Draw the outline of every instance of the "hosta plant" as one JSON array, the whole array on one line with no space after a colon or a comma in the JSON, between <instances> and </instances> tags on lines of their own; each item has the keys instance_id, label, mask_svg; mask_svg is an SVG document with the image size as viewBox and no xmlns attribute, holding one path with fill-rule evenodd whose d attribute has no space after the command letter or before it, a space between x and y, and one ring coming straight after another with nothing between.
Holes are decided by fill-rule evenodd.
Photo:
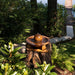
<instances>
[{"instance_id":1,"label":"hosta plant","mask_svg":"<svg viewBox=\"0 0 75 75\"><path fill-rule=\"evenodd\" d=\"M49 64L48 64L44 61L42 65L38 65L39 68L37 69L35 69L35 75L57 75L55 72L51 72L51 70L56 66L52 65L52 66Z\"/></svg>"},{"instance_id":2,"label":"hosta plant","mask_svg":"<svg viewBox=\"0 0 75 75\"><path fill-rule=\"evenodd\" d=\"M17 51L22 47L15 48L14 50L14 46L10 41L7 47L7 45L4 45L4 47L1 47L0 52L0 64L4 64L4 66L7 62L10 66L11 64L11 66L14 70L17 69L21 69L25 67L25 62L22 60L27 56L24 54L22 54Z\"/></svg>"}]
</instances>

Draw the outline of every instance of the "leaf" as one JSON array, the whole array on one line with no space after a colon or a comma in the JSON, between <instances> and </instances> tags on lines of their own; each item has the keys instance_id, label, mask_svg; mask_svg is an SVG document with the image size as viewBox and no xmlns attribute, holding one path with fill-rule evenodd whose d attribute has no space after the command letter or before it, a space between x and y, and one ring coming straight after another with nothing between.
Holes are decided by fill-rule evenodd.
<instances>
[{"instance_id":1,"label":"leaf","mask_svg":"<svg viewBox=\"0 0 75 75\"><path fill-rule=\"evenodd\" d=\"M26 34L27 33L30 33L30 29L25 29Z\"/></svg>"},{"instance_id":2,"label":"leaf","mask_svg":"<svg viewBox=\"0 0 75 75\"><path fill-rule=\"evenodd\" d=\"M25 54L21 54L20 59L22 59L26 57L26 55Z\"/></svg>"},{"instance_id":3,"label":"leaf","mask_svg":"<svg viewBox=\"0 0 75 75\"><path fill-rule=\"evenodd\" d=\"M4 54L6 55L10 54L8 53L4 50L0 49L0 51L4 56Z\"/></svg>"},{"instance_id":4,"label":"leaf","mask_svg":"<svg viewBox=\"0 0 75 75\"><path fill-rule=\"evenodd\" d=\"M8 54L9 52L9 50L5 47L3 47L5 48L1 47L2 50L5 50Z\"/></svg>"},{"instance_id":5,"label":"leaf","mask_svg":"<svg viewBox=\"0 0 75 75\"><path fill-rule=\"evenodd\" d=\"M0 75L4 75L1 73L0 71Z\"/></svg>"},{"instance_id":6,"label":"leaf","mask_svg":"<svg viewBox=\"0 0 75 75\"><path fill-rule=\"evenodd\" d=\"M51 70L56 66L52 65L54 66L48 66L47 71L46 69L46 73L50 73L49 72L51 73Z\"/></svg>"},{"instance_id":7,"label":"leaf","mask_svg":"<svg viewBox=\"0 0 75 75\"><path fill-rule=\"evenodd\" d=\"M70 54L70 56L75 57L75 54Z\"/></svg>"},{"instance_id":8,"label":"leaf","mask_svg":"<svg viewBox=\"0 0 75 75\"><path fill-rule=\"evenodd\" d=\"M35 71L35 75L40 75L40 74L36 69Z\"/></svg>"},{"instance_id":9,"label":"leaf","mask_svg":"<svg viewBox=\"0 0 75 75\"><path fill-rule=\"evenodd\" d=\"M14 18L14 16L13 15L9 15L10 18Z\"/></svg>"},{"instance_id":10,"label":"leaf","mask_svg":"<svg viewBox=\"0 0 75 75\"><path fill-rule=\"evenodd\" d=\"M58 75L54 72L51 72L50 75Z\"/></svg>"},{"instance_id":11,"label":"leaf","mask_svg":"<svg viewBox=\"0 0 75 75\"><path fill-rule=\"evenodd\" d=\"M16 48L15 48L12 53L14 54L20 49L22 48L20 47Z\"/></svg>"},{"instance_id":12,"label":"leaf","mask_svg":"<svg viewBox=\"0 0 75 75\"><path fill-rule=\"evenodd\" d=\"M1 64L1 69L5 70L3 69L5 68L4 64Z\"/></svg>"},{"instance_id":13,"label":"leaf","mask_svg":"<svg viewBox=\"0 0 75 75\"><path fill-rule=\"evenodd\" d=\"M44 71L46 71L50 64L47 64L46 66L45 64Z\"/></svg>"},{"instance_id":14,"label":"leaf","mask_svg":"<svg viewBox=\"0 0 75 75\"><path fill-rule=\"evenodd\" d=\"M24 69L23 70L24 75L28 75L28 70Z\"/></svg>"},{"instance_id":15,"label":"leaf","mask_svg":"<svg viewBox=\"0 0 75 75\"><path fill-rule=\"evenodd\" d=\"M16 75L17 73L17 71L16 71L12 74L10 75Z\"/></svg>"},{"instance_id":16,"label":"leaf","mask_svg":"<svg viewBox=\"0 0 75 75\"><path fill-rule=\"evenodd\" d=\"M3 62L4 58L4 57L0 55L0 62Z\"/></svg>"},{"instance_id":17,"label":"leaf","mask_svg":"<svg viewBox=\"0 0 75 75\"><path fill-rule=\"evenodd\" d=\"M26 57L26 55L24 54L23 54L18 53L14 54L15 58L17 58L22 59Z\"/></svg>"}]
</instances>

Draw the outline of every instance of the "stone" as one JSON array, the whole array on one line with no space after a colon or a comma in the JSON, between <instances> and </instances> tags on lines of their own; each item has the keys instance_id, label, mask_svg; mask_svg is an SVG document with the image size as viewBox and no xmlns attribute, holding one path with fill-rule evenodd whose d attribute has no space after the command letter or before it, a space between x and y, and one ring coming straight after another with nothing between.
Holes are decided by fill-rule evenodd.
<instances>
[{"instance_id":1,"label":"stone","mask_svg":"<svg viewBox=\"0 0 75 75\"><path fill-rule=\"evenodd\" d=\"M74 37L73 26L69 25L67 25L66 28L66 32L67 36L69 36Z\"/></svg>"},{"instance_id":2,"label":"stone","mask_svg":"<svg viewBox=\"0 0 75 75\"><path fill-rule=\"evenodd\" d=\"M57 37L50 39L51 44L61 42L62 41L71 40L73 38L70 36L63 36L61 37Z\"/></svg>"}]
</instances>

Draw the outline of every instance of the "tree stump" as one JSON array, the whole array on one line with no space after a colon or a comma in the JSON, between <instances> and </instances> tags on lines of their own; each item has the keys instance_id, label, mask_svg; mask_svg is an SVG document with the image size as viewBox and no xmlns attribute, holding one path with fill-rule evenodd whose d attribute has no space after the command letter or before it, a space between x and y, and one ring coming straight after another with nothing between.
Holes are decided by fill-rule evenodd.
<instances>
[{"instance_id":1,"label":"tree stump","mask_svg":"<svg viewBox=\"0 0 75 75\"><path fill-rule=\"evenodd\" d=\"M43 39L40 39L43 41L36 42L34 38L36 37L34 36L30 36L30 37L26 39L27 44L26 47L26 52L27 54L25 62L26 61L27 62L26 65L31 68L32 67L33 68L37 68L37 64L35 63L42 64L44 60L45 61L48 63L51 63L51 44L48 37L44 36L43 37L42 35ZM32 43L33 38L34 40ZM32 39L32 40L31 41L31 39ZM38 40L37 39L37 41L38 41Z\"/></svg>"}]
</instances>

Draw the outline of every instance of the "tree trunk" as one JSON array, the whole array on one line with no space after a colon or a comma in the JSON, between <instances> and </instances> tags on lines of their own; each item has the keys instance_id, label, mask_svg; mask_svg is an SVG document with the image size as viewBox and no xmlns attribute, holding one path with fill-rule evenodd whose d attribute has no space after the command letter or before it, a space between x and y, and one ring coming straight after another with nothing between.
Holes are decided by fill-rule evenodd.
<instances>
[{"instance_id":1,"label":"tree trunk","mask_svg":"<svg viewBox=\"0 0 75 75\"><path fill-rule=\"evenodd\" d=\"M36 12L37 14L37 0L31 0L31 6L33 17L33 34L40 33L40 28L39 21L40 23L39 19L34 16L35 14Z\"/></svg>"},{"instance_id":2,"label":"tree trunk","mask_svg":"<svg viewBox=\"0 0 75 75\"><path fill-rule=\"evenodd\" d=\"M52 17L54 19L56 19L56 15L57 5L57 0L48 0L48 21L47 28L50 28L51 25L54 25L55 22L51 22Z\"/></svg>"},{"instance_id":3,"label":"tree trunk","mask_svg":"<svg viewBox=\"0 0 75 75\"><path fill-rule=\"evenodd\" d=\"M57 9L57 0L48 0L48 14L49 18L52 18L54 15Z\"/></svg>"}]
</instances>

